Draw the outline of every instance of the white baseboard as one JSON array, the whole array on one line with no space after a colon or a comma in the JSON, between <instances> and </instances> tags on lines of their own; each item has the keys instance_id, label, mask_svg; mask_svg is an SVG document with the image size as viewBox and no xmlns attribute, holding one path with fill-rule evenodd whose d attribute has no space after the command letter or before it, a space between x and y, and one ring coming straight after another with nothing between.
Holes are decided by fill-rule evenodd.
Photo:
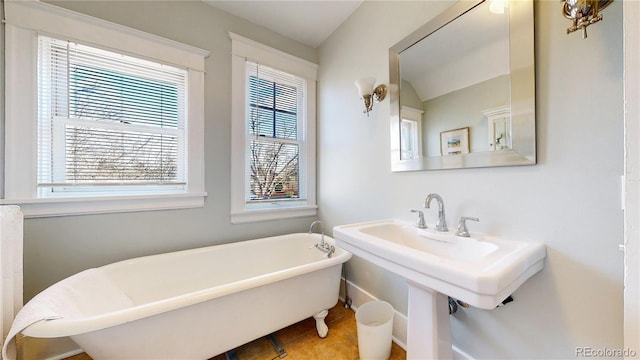
<instances>
[{"instance_id":1,"label":"white baseboard","mask_svg":"<svg viewBox=\"0 0 640 360\"><path fill-rule=\"evenodd\" d=\"M392 333L393 340L397 345L406 350L407 328L407 317L396 310L394 310L393 328ZM379 299L362 289L347 280L347 296L352 300L351 307L355 312L358 307L370 301L379 300ZM341 300L344 301L344 294L341 294ZM344 284L344 278L343 280L343 286ZM344 286L340 288L344 289Z\"/></svg>"},{"instance_id":2,"label":"white baseboard","mask_svg":"<svg viewBox=\"0 0 640 360\"><path fill-rule=\"evenodd\" d=\"M395 343L406 351L407 329L407 317L394 309L393 332L392 338ZM346 288L348 297L352 300L351 306L354 311L361 305L367 302L379 299L349 281L346 281L347 286ZM473 360L475 359L452 344L453 360ZM341 292L340 297L341 301L345 301L344 292ZM344 289L345 280L343 278L341 289Z\"/></svg>"},{"instance_id":3,"label":"white baseboard","mask_svg":"<svg viewBox=\"0 0 640 360\"><path fill-rule=\"evenodd\" d=\"M461 350L454 345L452 345L453 355L453 360L476 360L472 357L467 353Z\"/></svg>"}]
</instances>

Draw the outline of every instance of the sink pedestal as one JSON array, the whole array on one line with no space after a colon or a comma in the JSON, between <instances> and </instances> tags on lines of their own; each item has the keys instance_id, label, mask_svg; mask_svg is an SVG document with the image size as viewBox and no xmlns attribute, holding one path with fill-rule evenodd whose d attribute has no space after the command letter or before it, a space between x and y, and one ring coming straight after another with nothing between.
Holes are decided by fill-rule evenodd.
<instances>
[{"instance_id":1,"label":"sink pedestal","mask_svg":"<svg viewBox=\"0 0 640 360\"><path fill-rule=\"evenodd\" d=\"M448 301L448 296L408 280L408 318L407 341L407 359L436 359L441 360L452 359L452 350Z\"/></svg>"}]
</instances>

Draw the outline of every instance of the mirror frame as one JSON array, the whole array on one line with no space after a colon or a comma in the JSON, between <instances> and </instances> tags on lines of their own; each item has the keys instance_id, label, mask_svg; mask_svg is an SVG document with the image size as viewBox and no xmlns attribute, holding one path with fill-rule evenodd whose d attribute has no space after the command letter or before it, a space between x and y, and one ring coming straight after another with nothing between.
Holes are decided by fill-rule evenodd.
<instances>
[{"instance_id":1,"label":"mirror frame","mask_svg":"<svg viewBox=\"0 0 640 360\"><path fill-rule=\"evenodd\" d=\"M389 75L391 154L391 168L393 172L486 167L529 165L536 165L535 72L534 29L534 15L533 0L509 1L509 53L510 57L512 148L498 151L485 151L449 156L422 157L418 159L401 160L400 151L400 123L401 119L400 88L400 53L422 40L486 1L485 0L469 1L461 0L450 7L389 49Z\"/></svg>"}]
</instances>

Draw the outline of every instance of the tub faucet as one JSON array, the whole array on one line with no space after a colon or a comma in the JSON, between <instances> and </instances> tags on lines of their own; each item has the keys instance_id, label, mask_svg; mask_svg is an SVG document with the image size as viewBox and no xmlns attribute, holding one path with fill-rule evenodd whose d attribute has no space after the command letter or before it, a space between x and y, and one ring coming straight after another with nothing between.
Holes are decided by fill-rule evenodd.
<instances>
[{"instance_id":1,"label":"tub faucet","mask_svg":"<svg viewBox=\"0 0 640 360\"><path fill-rule=\"evenodd\" d=\"M319 249L321 251L326 253L330 259L332 255L335 251L335 247L332 245L327 244L329 243L325 243L324 236L324 230L323 223L320 221L314 221L310 226L309 230L309 234L312 234L313 227L317 224L319 224L321 228L321 239L320 243L315 244L315 248Z\"/></svg>"},{"instance_id":2,"label":"tub faucet","mask_svg":"<svg viewBox=\"0 0 640 360\"><path fill-rule=\"evenodd\" d=\"M309 234L312 234L313 227L317 224L319 224L321 229L321 241L319 245L323 247L325 246L324 235L324 230L323 223L320 221L315 221L313 222L312 222L309 228Z\"/></svg>"},{"instance_id":3,"label":"tub faucet","mask_svg":"<svg viewBox=\"0 0 640 360\"><path fill-rule=\"evenodd\" d=\"M437 200L438 206L438 220L436 226L436 230L444 232L448 231L446 220L444 205L442 198L439 194L431 193L426 197L424 205L425 208L430 208L430 204L433 199Z\"/></svg>"}]
</instances>

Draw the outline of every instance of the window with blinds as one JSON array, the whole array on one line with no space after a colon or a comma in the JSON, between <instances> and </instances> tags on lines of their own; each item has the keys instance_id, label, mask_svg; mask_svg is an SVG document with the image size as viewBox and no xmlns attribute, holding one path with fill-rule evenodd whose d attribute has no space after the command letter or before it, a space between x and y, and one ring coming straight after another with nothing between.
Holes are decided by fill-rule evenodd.
<instances>
[{"instance_id":1,"label":"window with blinds","mask_svg":"<svg viewBox=\"0 0 640 360\"><path fill-rule=\"evenodd\" d=\"M185 127L186 121L185 103L187 83L187 70L71 42L39 36L38 65L38 151L37 178L39 190L51 193L61 192L136 191L184 188L186 181Z\"/></svg>"},{"instance_id":2,"label":"window with blinds","mask_svg":"<svg viewBox=\"0 0 640 360\"><path fill-rule=\"evenodd\" d=\"M304 148L302 133L305 113L304 98L305 80L300 78L247 60L247 123L248 145L247 160L249 165L248 190L246 198L248 202L299 200L305 196L301 180L301 168L300 155Z\"/></svg>"}]
</instances>

